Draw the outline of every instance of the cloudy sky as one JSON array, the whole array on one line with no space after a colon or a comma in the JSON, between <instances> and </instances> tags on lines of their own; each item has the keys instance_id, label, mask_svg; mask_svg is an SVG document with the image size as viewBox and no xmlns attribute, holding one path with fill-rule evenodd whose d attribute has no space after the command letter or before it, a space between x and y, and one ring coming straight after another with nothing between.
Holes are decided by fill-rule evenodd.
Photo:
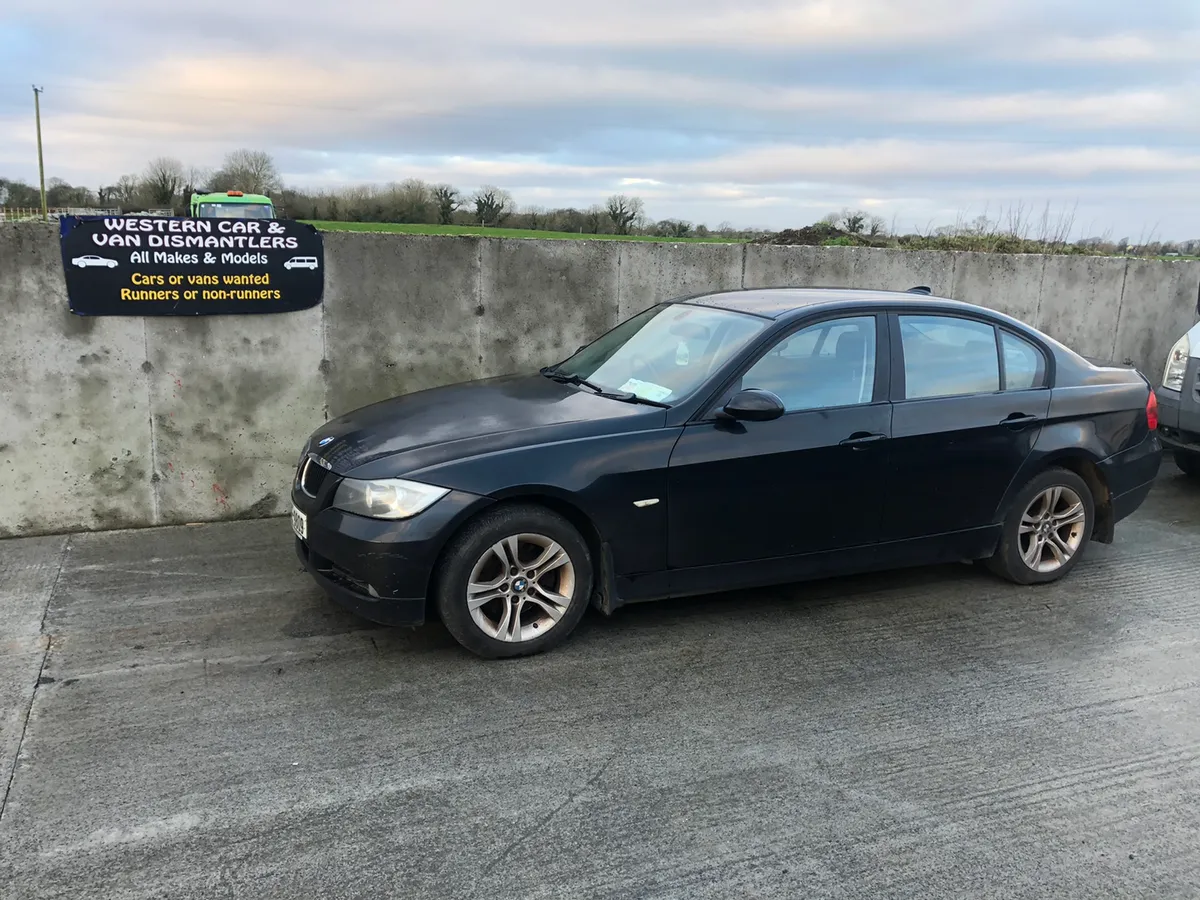
<instances>
[{"instance_id":1,"label":"cloudy sky","mask_svg":"<svg viewBox=\"0 0 1200 900\"><path fill-rule=\"evenodd\" d=\"M249 147L273 152L289 184L312 187L420 177L470 188L486 182L509 188L521 205L589 205L616 191L642 196L651 217L776 228L806 224L844 206L864 207L907 230L1023 206L1074 215L1076 236L1200 238L1200 3L1195 0L728 0L508 0L339 0L201 0L192 4L159 0L5 0L0 15L0 175L35 181L37 174L30 83L42 84L46 173L97 187L162 154L213 167L230 148Z\"/></svg>"}]
</instances>

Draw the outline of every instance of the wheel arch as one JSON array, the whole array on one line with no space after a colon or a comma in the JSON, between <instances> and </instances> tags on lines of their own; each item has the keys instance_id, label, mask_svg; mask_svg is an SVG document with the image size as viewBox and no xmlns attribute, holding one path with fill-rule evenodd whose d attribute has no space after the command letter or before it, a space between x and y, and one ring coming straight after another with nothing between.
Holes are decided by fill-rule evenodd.
<instances>
[{"instance_id":1,"label":"wheel arch","mask_svg":"<svg viewBox=\"0 0 1200 900\"><path fill-rule=\"evenodd\" d=\"M998 512L999 521L1003 521L1016 497L1029 481L1051 468L1063 468L1071 471L1083 479L1092 495L1095 513L1095 519L1091 540L1101 543L1112 543L1115 531L1115 519L1110 488L1099 463L1099 459L1083 448L1061 448L1040 456L1023 469L1010 485Z\"/></svg>"},{"instance_id":2,"label":"wheel arch","mask_svg":"<svg viewBox=\"0 0 1200 900\"><path fill-rule=\"evenodd\" d=\"M444 541L435 561L426 598L426 618L436 614L436 605L433 601L446 554L457 536L482 515L504 507L529 504L541 506L560 515L579 531L590 551L593 571L592 605L609 615L618 603L615 597L615 574L610 551L594 521L568 493L549 485L529 485L505 489L489 498L492 502L460 521Z\"/></svg>"}]
</instances>

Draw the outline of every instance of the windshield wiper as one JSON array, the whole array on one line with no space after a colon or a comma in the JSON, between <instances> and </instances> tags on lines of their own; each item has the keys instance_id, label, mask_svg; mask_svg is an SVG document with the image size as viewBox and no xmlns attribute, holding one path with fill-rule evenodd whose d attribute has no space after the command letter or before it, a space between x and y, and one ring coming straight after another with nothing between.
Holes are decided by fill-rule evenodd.
<instances>
[{"instance_id":1,"label":"windshield wiper","mask_svg":"<svg viewBox=\"0 0 1200 900\"><path fill-rule=\"evenodd\" d=\"M568 375L556 369L558 368L548 366L539 370L542 375L559 383L585 387L591 389L599 396L624 402L637 403L666 409L672 407L668 404L641 397L631 392L623 391L608 391L578 375Z\"/></svg>"},{"instance_id":2,"label":"windshield wiper","mask_svg":"<svg viewBox=\"0 0 1200 900\"><path fill-rule=\"evenodd\" d=\"M631 392L603 392L600 396L621 401L647 405L659 408L668 409L672 408L669 404L642 397Z\"/></svg>"},{"instance_id":3,"label":"windshield wiper","mask_svg":"<svg viewBox=\"0 0 1200 900\"><path fill-rule=\"evenodd\" d=\"M587 387L600 394L604 393L604 389L578 375L568 375L552 367L545 367L540 370L541 374L559 383Z\"/></svg>"}]
</instances>

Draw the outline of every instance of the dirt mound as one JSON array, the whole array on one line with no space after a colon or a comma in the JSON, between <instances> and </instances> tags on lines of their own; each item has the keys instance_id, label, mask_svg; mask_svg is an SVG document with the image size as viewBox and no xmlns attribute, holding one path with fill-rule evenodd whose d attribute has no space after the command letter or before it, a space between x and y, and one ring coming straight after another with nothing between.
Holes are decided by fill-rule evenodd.
<instances>
[{"instance_id":1,"label":"dirt mound","mask_svg":"<svg viewBox=\"0 0 1200 900\"><path fill-rule=\"evenodd\" d=\"M762 244L795 246L799 245L818 246L832 243L849 246L873 246L881 243L865 235L849 233L827 223L818 223L797 229L787 229L756 239L753 243Z\"/></svg>"}]
</instances>

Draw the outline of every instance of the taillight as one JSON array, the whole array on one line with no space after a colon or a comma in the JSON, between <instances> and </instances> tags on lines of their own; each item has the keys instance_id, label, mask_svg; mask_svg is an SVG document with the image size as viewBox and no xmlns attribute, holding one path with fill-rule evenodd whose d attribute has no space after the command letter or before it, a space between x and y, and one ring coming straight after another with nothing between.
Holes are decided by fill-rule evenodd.
<instances>
[{"instance_id":1,"label":"taillight","mask_svg":"<svg viewBox=\"0 0 1200 900\"><path fill-rule=\"evenodd\" d=\"M1158 405L1155 392L1151 389L1148 399L1146 407L1147 424L1150 431L1155 431L1158 426Z\"/></svg>"}]
</instances>

